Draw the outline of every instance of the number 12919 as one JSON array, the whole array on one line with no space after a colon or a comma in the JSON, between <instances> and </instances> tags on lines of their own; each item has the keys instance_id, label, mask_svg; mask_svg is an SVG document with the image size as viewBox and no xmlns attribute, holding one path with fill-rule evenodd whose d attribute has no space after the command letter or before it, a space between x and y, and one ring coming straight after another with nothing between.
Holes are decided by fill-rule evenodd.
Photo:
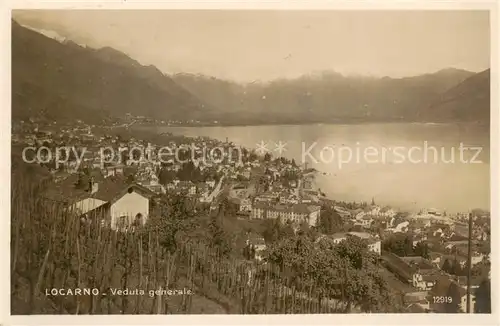
<instances>
[{"instance_id":1,"label":"number 12919","mask_svg":"<svg viewBox=\"0 0 500 326\"><path fill-rule=\"evenodd\" d=\"M433 298L433 302L436 303L452 303L452 297L450 296L434 296Z\"/></svg>"}]
</instances>

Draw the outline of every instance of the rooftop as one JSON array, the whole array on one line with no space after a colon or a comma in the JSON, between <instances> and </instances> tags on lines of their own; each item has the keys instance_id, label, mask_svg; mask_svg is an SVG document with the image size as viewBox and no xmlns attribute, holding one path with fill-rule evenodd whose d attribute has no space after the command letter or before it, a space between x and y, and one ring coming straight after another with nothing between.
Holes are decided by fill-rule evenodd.
<instances>
[{"instance_id":1,"label":"rooftop","mask_svg":"<svg viewBox=\"0 0 500 326\"><path fill-rule=\"evenodd\" d=\"M344 233L338 232L340 233L335 233L329 236L330 238L335 239L339 239L344 238L346 237L346 233Z\"/></svg>"},{"instance_id":2,"label":"rooftop","mask_svg":"<svg viewBox=\"0 0 500 326\"><path fill-rule=\"evenodd\" d=\"M292 212L300 214L308 214L320 210L320 206L315 205L299 204L278 204L272 205L268 203L262 202L256 202L254 206L255 208L264 209L272 211L285 212Z\"/></svg>"},{"instance_id":3,"label":"rooftop","mask_svg":"<svg viewBox=\"0 0 500 326\"><path fill-rule=\"evenodd\" d=\"M402 261L408 264L408 265L421 271L426 270L434 270L434 268L432 264L424 258L420 256L408 256L404 257L399 257Z\"/></svg>"},{"instance_id":4,"label":"rooftop","mask_svg":"<svg viewBox=\"0 0 500 326\"><path fill-rule=\"evenodd\" d=\"M264 238L253 235L251 236L249 236L248 241L250 244L255 246L260 245L265 245L265 241Z\"/></svg>"},{"instance_id":5,"label":"rooftop","mask_svg":"<svg viewBox=\"0 0 500 326\"><path fill-rule=\"evenodd\" d=\"M130 187L144 195L149 196L153 194L150 190L137 184L128 184L125 178L121 177L113 177L105 178L97 176L94 177L94 182L97 183L97 191L91 195L90 190L90 180L88 176L83 176L81 185L77 185L79 178L78 174L74 174L58 183L50 184L45 193L45 198L52 200L67 203L73 203L88 198L93 198L108 202L111 201L125 193Z\"/></svg>"},{"instance_id":6,"label":"rooftop","mask_svg":"<svg viewBox=\"0 0 500 326\"><path fill-rule=\"evenodd\" d=\"M372 238L373 237L370 233L364 232L354 232L352 231L347 233L348 235L355 236L362 239L367 239L367 240Z\"/></svg>"}]
</instances>

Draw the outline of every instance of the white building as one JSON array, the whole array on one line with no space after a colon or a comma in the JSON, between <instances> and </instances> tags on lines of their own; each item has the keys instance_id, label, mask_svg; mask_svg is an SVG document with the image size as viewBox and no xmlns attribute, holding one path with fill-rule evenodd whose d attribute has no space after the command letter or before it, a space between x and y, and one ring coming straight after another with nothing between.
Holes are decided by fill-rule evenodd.
<instances>
[{"instance_id":1,"label":"white building","mask_svg":"<svg viewBox=\"0 0 500 326\"><path fill-rule=\"evenodd\" d=\"M279 218L284 222L289 221L295 223L307 222L311 226L315 226L320 216L320 211L321 207L316 205L296 204L287 204L289 205L282 204L272 205L265 202L256 202L252 207L251 218L256 219L265 219L269 218L274 219Z\"/></svg>"},{"instance_id":2,"label":"white building","mask_svg":"<svg viewBox=\"0 0 500 326\"><path fill-rule=\"evenodd\" d=\"M428 291L432 289L436 282L435 279L437 278L433 275L423 275L417 272L412 275L412 283L413 287L422 291Z\"/></svg>"},{"instance_id":3,"label":"white building","mask_svg":"<svg viewBox=\"0 0 500 326\"><path fill-rule=\"evenodd\" d=\"M251 200L247 198L244 198L240 200L239 210L240 212L249 213L252 211L252 205Z\"/></svg>"},{"instance_id":4,"label":"white building","mask_svg":"<svg viewBox=\"0 0 500 326\"><path fill-rule=\"evenodd\" d=\"M461 296L461 300L460 305L461 311L466 312L467 310L467 296L466 294ZM476 298L472 290L470 296L470 311L473 312L474 312L476 300Z\"/></svg>"},{"instance_id":5,"label":"white building","mask_svg":"<svg viewBox=\"0 0 500 326\"><path fill-rule=\"evenodd\" d=\"M335 233L329 238L331 238L333 242L337 244L347 239L347 235L344 233Z\"/></svg>"},{"instance_id":6,"label":"white building","mask_svg":"<svg viewBox=\"0 0 500 326\"><path fill-rule=\"evenodd\" d=\"M149 203L150 197L146 195L143 190L141 190L136 186L130 186L124 191L117 195L114 199L109 202L110 206L109 212L110 218L110 225L112 229L120 229L127 228L135 224L138 225L143 225L149 216Z\"/></svg>"},{"instance_id":7,"label":"white building","mask_svg":"<svg viewBox=\"0 0 500 326\"><path fill-rule=\"evenodd\" d=\"M150 199L155 195L152 191L138 184L128 184L123 180L114 180L107 178L97 182L91 178L86 187L75 187L74 178L69 178L58 184L47 192L47 198L53 200L66 204L68 209L77 216L81 217L82 221L92 222L93 221L109 227L114 230L126 230L134 226L143 225L147 221L149 214Z\"/></svg>"},{"instance_id":8,"label":"white building","mask_svg":"<svg viewBox=\"0 0 500 326\"><path fill-rule=\"evenodd\" d=\"M369 251L371 251L379 255L381 254L381 241L382 240L373 238L369 240L368 247Z\"/></svg>"},{"instance_id":9,"label":"white building","mask_svg":"<svg viewBox=\"0 0 500 326\"><path fill-rule=\"evenodd\" d=\"M377 237L365 232L348 232L347 235L349 236L353 236L359 238L368 242L368 249L373 252L380 255L381 253L381 240Z\"/></svg>"},{"instance_id":10,"label":"white building","mask_svg":"<svg viewBox=\"0 0 500 326\"><path fill-rule=\"evenodd\" d=\"M394 233L399 232L404 232L408 231L409 222L407 221L406 221L399 223L394 229L393 231Z\"/></svg>"}]
</instances>

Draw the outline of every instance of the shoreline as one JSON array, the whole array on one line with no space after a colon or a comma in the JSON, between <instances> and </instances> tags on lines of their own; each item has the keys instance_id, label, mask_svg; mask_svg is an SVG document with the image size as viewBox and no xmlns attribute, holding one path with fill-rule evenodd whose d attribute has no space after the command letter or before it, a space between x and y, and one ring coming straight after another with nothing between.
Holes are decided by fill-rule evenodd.
<instances>
[{"instance_id":1,"label":"shoreline","mask_svg":"<svg viewBox=\"0 0 500 326\"><path fill-rule=\"evenodd\" d=\"M359 195L356 199L356 194L350 194L347 192L340 194L332 194L332 191L326 187L320 187L330 183L334 183L333 174L327 171L319 170L317 168L313 168L310 173L314 175L314 187L316 190L321 189L321 192L325 194L325 199L335 201L361 202L371 200L368 198L360 198ZM119 133L124 130L130 137L132 137L144 140L150 140L154 143L160 145L164 142L160 139L171 136L166 133L163 133L156 128L150 126L136 125L130 128L121 127L104 130L100 130L99 134L103 132L111 131L111 133ZM422 209L429 208L427 205L415 205L410 202L406 203L396 201L384 200L379 197L377 201L380 205L392 207L407 212L415 212ZM180 133L168 133L175 137L187 139L194 139L201 137L213 140L222 143L225 141L214 137L206 136L191 136ZM453 210L445 209L450 213L459 213L464 211L459 209ZM479 208L489 210L491 206L486 208L482 208L478 206L470 209ZM241 147L251 151L252 149L242 145ZM292 159L285 154L283 157L290 159ZM274 159L280 156L273 156ZM102 128L96 127L97 130ZM414 209L408 208L413 206ZM436 205L435 206L440 207L440 205ZM345 200L340 200L341 198Z\"/></svg>"},{"instance_id":2,"label":"shoreline","mask_svg":"<svg viewBox=\"0 0 500 326\"><path fill-rule=\"evenodd\" d=\"M395 208L403 212L413 213L431 207L424 205L416 205L410 201L406 203L398 203L379 199L378 201L380 205ZM324 180L323 184L329 181L333 175L329 172L320 170L313 168L312 173L314 176L315 189L319 189L327 196L323 197L328 200L339 201L331 194L332 192L322 188L317 185L317 181L320 177ZM156 128L152 129L151 127L135 125L135 129L156 135L162 135ZM347 201L354 202L360 202L367 201L360 198L352 198L356 195L349 195L347 192L342 198L351 198ZM439 208L451 214L465 213L464 211L459 209L449 209ZM175 136L180 136L193 139L201 136L189 136L182 133L171 133ZM207 136L202 136L219 142L223 142L223 140ZM479 208L489 210L490 212L491 206L486 208L477 207L473 207L468 211ZM239 145L248 150L252 150L245 146ZM160 126L164 127L177 128L172 126ZM293 157L287 157L285 153L284 157L290 159ZM419 124L424 125L424 123L416 123ZM277 158L277 156L273 156L273 158ZM194 127L186 127L189 128L196 128ZM413 209L409 207L414 207Z\"/></svg>"},{"instance_id":3,"label":"shoreline","mask_svg":"<svg viewBox=\"0 0 500 326\"><path fill-rule=\"evenodd\" d=\"M435 126L446 125L472 125L486 127L490 129L491 126L489 122L479 121L400 121L402 120L392 121L385 120L381 121L348 121L326 122L289 122L291 123L281 122L255 123L243 123L239 124L235 123L220 123L216 124L210 123L204 123L194 124L196 123L181 125L170 125L154 123L150 124L135 124L133 128L206 128L229 127L261 127L274 126L278 127L285 126L295 126L334 125L339 126L362 125L372 125L395 124L407 124ZM123 126L117 126L117 128L123 128Z\"/></svg>"},{"instance_id":4,"label":"shoreline","mask_svg":"<svg viewBox=\"0 0 500 326\"><path fill-rule=\"evenodd\" d=\"M341 194L332 194L332 191L328 191L316 184L316 188L321 189L321 192L326 194L325 198L329 200L351 202L368 202L374 197L377 205L383 207L385 206L390 207L402 212L412 213L416 213L422 210L433 208L442 211L446 211L449 215L460 214L477 209L490 211L491 207L472 206L468 211L457 209L449 209L443 208L437 205L431 205L427 206L422 204L419 205L418 202L406 201L396 201L392 202L389 200L384 200L383 197L374 196L371 198L354 198L355 196L346 192ZM325 173L324 175L322 171L318 171L315 176L315 179L323 179L323 184L331 181L332 174ZM341 196L342 200L332 198Z\"/></svg>"}]
</instances>

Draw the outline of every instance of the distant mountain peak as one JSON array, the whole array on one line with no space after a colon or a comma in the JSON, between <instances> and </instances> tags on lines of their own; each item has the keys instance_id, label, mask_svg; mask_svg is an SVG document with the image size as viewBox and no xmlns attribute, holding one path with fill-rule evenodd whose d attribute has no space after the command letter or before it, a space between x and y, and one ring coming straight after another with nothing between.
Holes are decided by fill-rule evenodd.
<instances>
[{"instance_id":1,"label":"distant mountain peak","mask_svg":"<svg viewBox=\"0 0 500 326\"><path fill-rule=\"evenodd\" d=\"M105 60L108 61L120 64L130 64L134 66L142 66L141 64L126 54L114 48L107 46L95 50L95 52L100 58Z\"/></svg>"},{"instance_id":2,"label":"distant mountain peak","mask_svg":"<svg viewBox=\"0 0 500 326\"><path fill-rule=\"evenodd\" d=\"M46 29L36 28L28 25L18 24L23 27L31 30L43 35L47 37L55 40L61 43L63 43L66 41L66 37L65 37L61 35L55 31Z\"/></svg>"},{"instance_id":3,"label":"distant mountain peak","mask_svg":"<svg viewBox=\"0 0 500 326\"><path fill-rule=\"evenodd\" d=\"M473 72L463 69L452 67L449 67L441 69L434 74L447 74L462 73L473 74Z\"/></svg>"},{"instance_id":4,"label":"distant mountain peak","mask_svg":"<svg viewBox=\"0 0 500 326\"><path fill-rule=\"evenodd\" d=\"M344 75L333 70L322 70L318 71L314 71L310 73L302 75L302 76L297 79L307 80L311 79L316 80L321 79L325 80L326 79L335 79L342 78L346 77Z\"/></svg>"},{"instance_id":5,"label":"distant mountain peak","mask_svg":"<svg viewBox=\"0 0 500 326\"><path fill-rule=\"evenodd\" d=\"M22 27L13 22L12 35L12 111L14 116L24 119L40 112L53 118L62 117L71 120L85 118L103 119L102 112L119 118L127 112L163 120L196 120L208 122L216 120L227 124L270 123L291 123L356 121L454 121L489 120L489 69L477 74L462 69L446 68L434 73L402 78L374 78L344 75L334 71L322 71L296 78L284 78L268 82L258 81L243 83L194 73L164 74L154 65L143 65L126 54L112 47L95 48L82 47L70 40L50 31Z\"/></svg>"},{"instance_id":6,"label":"distant mountain peak","mask_svg":"<svg viewBox=\"0 0 500 326\"><path fill-rule=\"evenodd\" d=\"M196 97L152 65L143 65L116 49L109 47L97 49L78 46L73 42L54 34L46 33L12 24L12 111L14 117L24 119L39 113L48 119L89 120L98 123L109 117L123 117L126 112L160 120L198 120L210 114L211 106L202 102Z\"/></svg>"},{"instance_id":7,"label":"distant mountain peak","mask_svg":"<svg viewBox=\"0 0 500 326\"><path fill-rule=\"evenodd\" d=\"M64 44L76 45L82 47L87 47L87 45L82 43L79 43L62 35L55 31L50 29L37 28L26 24L21 24L13 20L13 24L15 24L15 26L22 27L33 31Z\"/></svg>"},{"instance_id":8,"label":"distant mountain peak","mask_svg":"<svg viewBox=\"0 0 500 326\"><path fill-rule=\"evenodd\" d=\"M490 80L489 69L482 72L474 74L442 94L439 99L430 105L428 114L435 118L437 117L443 120L449 120L453 119L469 121L488 121L490 117Z\"/></svg>"},{"instance_id":9,"label":"distant mountain peak","mask_svg":"<svg viewBox=\"0 0 500 326\"><path fill-rule=\"evenodd\" d=\"M81 44L77 43L74 41L69 39L65 39L62 43L69 46L74 46L86 48L90 48L85 44Z\"/></svg>"}]
</instances>

